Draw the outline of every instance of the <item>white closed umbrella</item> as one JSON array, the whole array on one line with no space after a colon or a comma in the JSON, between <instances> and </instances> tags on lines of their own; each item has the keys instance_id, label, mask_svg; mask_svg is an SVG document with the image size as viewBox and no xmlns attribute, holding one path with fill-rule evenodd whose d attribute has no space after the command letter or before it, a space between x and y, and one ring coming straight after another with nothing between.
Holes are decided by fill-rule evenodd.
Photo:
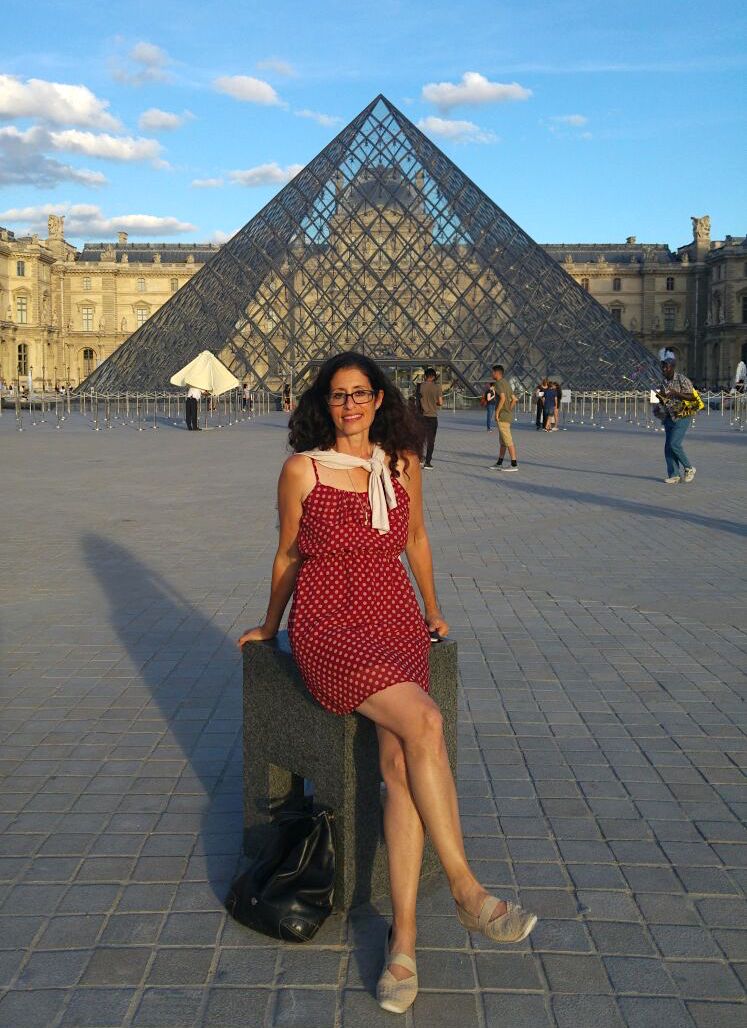
<instances>
[{"instance_id":1,"label":"white closed umbrella","mask_svg":"<svg viewBox=\"0 0 747 1028\"><path fill-rule=\"evenodd\" d=\"M204 350L192 361L170 378L170 383L179 387L189 386L208 391L214 396L218 396L230 390L240 386L240 382L221 361L208 350Z\"/></svg>"}]
</instances>

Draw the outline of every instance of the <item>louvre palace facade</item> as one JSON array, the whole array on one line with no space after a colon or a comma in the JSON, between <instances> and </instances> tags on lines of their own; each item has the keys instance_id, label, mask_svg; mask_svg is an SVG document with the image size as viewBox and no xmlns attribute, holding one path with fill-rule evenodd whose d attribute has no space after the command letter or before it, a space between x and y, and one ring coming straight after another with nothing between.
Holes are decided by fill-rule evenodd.
<instances>
[{"instance_id":1,"label":"louvre palace facade","mask_svg":"<svg viewBox=\"0 0 747 1028\"><path fill-rule=\"evenodd\" d=\"M710 239L710 218L692 218L692 241L672 251L667 244L640 244L631 236L622 244L534 244L389 102L379 97L326 149L228 244L137 244L120 232L117 242L88 242L79 251L65 240L63 217L49 216L47 238L21 237L0 228L0 376L5 382L32 377L36 389L67 383L77 386L113 354L135 353L157 373L160 340L182 341L193 333L200 348L212 348L242 379L277 391L293 372L300 375L333 349L355 348L412 368L417 362L449 365L466 391L479 388L491 361L502 360L525 385L542 369L580 387L593 387L596 368L635 357L626 340L652 354L667 344L699 384L728 388L747 349L747 238ZM99 388L115 387L127 378L103 378Z\"/></svg>"}]
</instances>

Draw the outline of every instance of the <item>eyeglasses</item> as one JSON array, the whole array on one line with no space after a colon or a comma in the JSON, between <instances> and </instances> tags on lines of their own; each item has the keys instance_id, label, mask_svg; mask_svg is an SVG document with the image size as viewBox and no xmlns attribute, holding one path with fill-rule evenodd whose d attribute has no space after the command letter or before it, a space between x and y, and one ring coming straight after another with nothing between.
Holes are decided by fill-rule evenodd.
<instances>
[{"instance_id":1,"label":"eyeglasses","mask_svg":"<svg viewBox=\"0 0 747 1028\"><path fill-rule=\"evenodd\" d=\"M350 393L340 390L335 391L330 394L328 398L329 405L334 406L343 406L346 402L348 397L351 397L354 403L358 405L362 405L371 401L376 393L372 390L357 389Z\"/></svg>"}]
</instances>

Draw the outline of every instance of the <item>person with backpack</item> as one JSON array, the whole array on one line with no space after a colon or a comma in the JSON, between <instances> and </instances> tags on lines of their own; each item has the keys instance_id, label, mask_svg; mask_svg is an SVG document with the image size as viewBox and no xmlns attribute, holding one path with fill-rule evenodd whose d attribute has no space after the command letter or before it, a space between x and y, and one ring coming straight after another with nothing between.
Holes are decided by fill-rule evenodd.
<instances>
[{"instance_id":1,"label":"person with backpack","mask_svg":"<svg viewBox=\"0 0 747 1028\"><path fill-rule=\"evenodd\" d=\"M663 382L656 394L659 401L657 415L662 421L665 434L665 444L664 451L667 475L663 483L670 484L689 483L695 478L696 468L690 463L683 446L685 436L690 424L690 417L694 410L686 404L698 404L699 398L690 379L683 374L675 371L676 357L672 350L662 349L660 353L660 360Z\"/></svg>"}]
</instances>

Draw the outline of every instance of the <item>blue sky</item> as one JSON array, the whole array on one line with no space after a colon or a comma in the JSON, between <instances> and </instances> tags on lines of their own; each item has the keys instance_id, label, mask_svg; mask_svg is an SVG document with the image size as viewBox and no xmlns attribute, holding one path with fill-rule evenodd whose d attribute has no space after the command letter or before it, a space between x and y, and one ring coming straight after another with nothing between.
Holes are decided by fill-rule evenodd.
<instances>
[{"instance_id":1,"label":"blue sky","mask_svg":"<svg viewBox=\"0 0 747 1028\"><path fill-rule=\"evenodd\" d=\"M661 241L680 246L690 238L690 215L711 214L714 238L745 233L744 142L747 19L743 2L721 0L717 9L689 0L525 0L398 2L391 0L275 0L271 3L228 0L118 0L49 0L33 3L7 0L3 53L0 59L0 224L17 231L45 230L47 213L65 213L67 234L75 241L113 238L119 228L129 230L131 240L223 240L239 228L380 91L405 112L528 233L541 242Z\"/></svg>"}]
</instances>

